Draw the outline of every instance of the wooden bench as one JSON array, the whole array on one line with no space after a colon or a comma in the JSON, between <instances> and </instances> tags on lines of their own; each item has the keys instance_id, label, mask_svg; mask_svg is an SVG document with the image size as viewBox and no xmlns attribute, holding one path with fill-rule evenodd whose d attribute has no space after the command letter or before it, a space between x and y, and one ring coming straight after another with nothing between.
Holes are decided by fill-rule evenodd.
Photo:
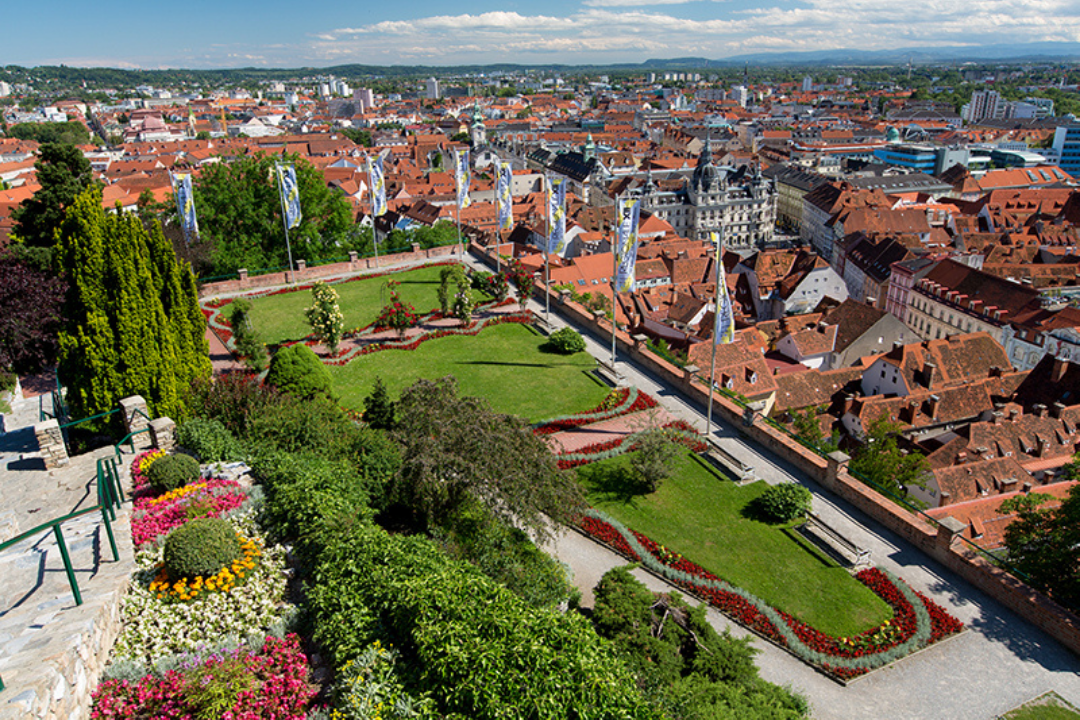
<instances>
[{"instance_id":1,"label":"wooden bench","mask_svg":"<svg viewBox=\"0 0 1080 720\"><path fill-rule=\"evenodd\" d=\"M815 538L825 543L853 567L857 567L870 564L871 551L860 547L848 539L813 513L807 513L806 522L798 529L806 535L811 535Z\"/></svg>"},{"instance_id":2,"label":"wooden bench","mask_svg":"<svg viewBox=\"0 0 1080 720\"><path fill-rule=\"evenodd\" d=\"M607 380L614 385L621 386L625 379L622 374L615 365L608 361L597 359L596 373Z\"/></svg>"}]
</instances>

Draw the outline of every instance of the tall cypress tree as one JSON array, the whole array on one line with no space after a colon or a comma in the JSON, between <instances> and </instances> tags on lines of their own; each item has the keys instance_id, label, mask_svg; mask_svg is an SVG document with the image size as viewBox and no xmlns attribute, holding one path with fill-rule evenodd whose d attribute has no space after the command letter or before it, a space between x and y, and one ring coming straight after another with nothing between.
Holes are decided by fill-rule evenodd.
<instances>
[{"instance_id":1,"label":"tall cypress tree","mask_svg":"<svg viewBox=\"0 0 1080 720\"><path fill-rule=\"evenodd\" d=\"M68 401L77 416L87 416L112 409L120 398L137 393L145 397L153 414L186 417L186 391L193 379L209 375L210 367L205 338L205 322L198 307L189 268L179 266L172 250L157 228L150 233L136 217L109 213L102 208L100 191L91 188L79 196L67 213L59 234L57 258L61 269L72 281L65 314L65 327L60 334L60 378L69 386Z\"/></svg>"}]
</instances>

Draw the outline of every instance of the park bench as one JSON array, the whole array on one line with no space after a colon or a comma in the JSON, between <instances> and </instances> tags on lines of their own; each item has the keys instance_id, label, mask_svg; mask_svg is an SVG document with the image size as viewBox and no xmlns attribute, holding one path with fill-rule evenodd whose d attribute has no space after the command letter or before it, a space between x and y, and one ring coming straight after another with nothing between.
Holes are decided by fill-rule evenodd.
<instances>
[{"instance_id":1,"label":"park bench","mask_svg":"<svg viewBox=\"0 0 1080 720\"><path fill-rule=\"evenodd\" d=\"M828 545L835 553L840 556L853 567L858 567L864 565L870 566L870 550L859 547L815 514L807 513L806 522L799 528L802 533Z\"/></svg>"},{"instance_id":2,"label":"park bench","mask_svg":"<svg viewBox=\"0 0 1080 720\"><path fill-rule=\"evenodd\" d=\"M729 472L735 476L737 484L741 485L753 482L757 479L753 474L753 467L745 464L718 444L716 438L708 437L708 447L704 454L712 463L722 470Z\"/></svg>"}]
</instances>

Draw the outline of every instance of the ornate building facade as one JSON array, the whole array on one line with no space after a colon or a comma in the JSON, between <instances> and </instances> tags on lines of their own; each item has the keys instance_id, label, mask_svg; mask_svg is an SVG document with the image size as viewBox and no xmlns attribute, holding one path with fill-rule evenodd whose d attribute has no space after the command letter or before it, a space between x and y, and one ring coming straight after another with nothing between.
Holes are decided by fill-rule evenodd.
<instances>
[{"instance_id":1,"label":"ornate building facade","mask_svg":"<svg viewBox=\"0 0 1080 720\"><path fill-rule=\"evenodd\" d=\"M749 253L772 245L777 207L777 195L773 181L763 177L758 166L734 168L715 165L710 146L706 144L689 179L674 185L670 179L658 186L649 174L642 189L643 208L669 223L680 234L686 238L707 241L711 232L721 233L725 248L737 252Z\"/></svg>"}]
</instances>

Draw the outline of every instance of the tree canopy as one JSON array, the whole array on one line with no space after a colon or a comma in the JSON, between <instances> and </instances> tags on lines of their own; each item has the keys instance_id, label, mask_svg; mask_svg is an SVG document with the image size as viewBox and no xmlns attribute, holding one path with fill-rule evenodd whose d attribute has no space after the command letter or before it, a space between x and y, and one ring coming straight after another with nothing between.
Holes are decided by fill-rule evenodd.
<instances>
[{"instance_id":1,"label":"tree canopy","mask_svg":"<svg viewBox=\"0 0 1080 720\"><path fill-rule=\"evenodd\" d=\"M1006 527L1004 538L1009 562L1027 576L1028 584L1047 593L1054 599L1074 612L1080 611L1080 485L1074 485L1058 508L1040 507L1038 500L1050 500L1049 496L1033 493L1035 502L1028 501L1031 496L1022 495L1002 503L1001 512L1018 512L1018 517Z\"/></svg>"},{"instance_id":2,"label":"tree canopy","mask_svg":"<svg viewBox=\"0 0 1080 720\"><path fill-rule=\"evenodd\" d=\"M8 137L37 141L41 143L58 143L70 145L78 145L87 144L92 136L86 126L78 121L65 121L67 122L43 123L24 123L11 126L7 131Z\"/></svg>"},{"instance_id":3,"label":"tree canopy","mask_svg":"<svg viewBox=\"0 0 1080 720\"><path fill-rule=\"evenodd\" d=\"M61 321L60 311L64 295L64 282L51 274L10 258L0 258L0 370L8 369L20 374L34 372L55 361L57 350L57 335Z\"/></svg>"},{"instance_id":4,"label":"tree canopy","mask_svg":"<svg viewBox=\"0 0 1080 720\"><path fill-rule=\"evenodd\" d=\"M95 184L90 163L79 149L71 145L55 143L47 143L40 146L35 166L41 187L34 195L13 211L12 217L15 222L14 234L28 245L43 247L54 245L54 234L64 220L64 212L87 187Z\"/></svg>"},{"instance_id":5,"label":"tree canopy","mask_svg":"<svg viewBox=\"0 0 1080 720\"><path fill-rule=\"evenodd\" d=\"M874 483L902 497L908 496L908 485L924 486L923 474L929 469L929 464L924 455L917 452L906 452L899 447L898 436L901 427L884 416L871 424L865 443L854 452L849 466L852 471L861 474Z\"/></svg>"},{"instance_id":6,"label":"tree canopy","mask_svg":"<svg viewBox=\"0 0 1080 720\"><path fill-rule=\"evenodd\" d=\"M300 225L290 230L289 235L294 260L302 259L314 263L345 256L358 242L349 204L341 193L328 187L318 169L296 156L281 157L263 154L255 154L208 166L193 185L201 238L211 243L211 273L215 275L231 274L240 268L256 269L286 266L287 252L279 192L273 170L275 163L283 160L295 164L302 214Z\"/></svg>"},{"instance_id":7,"label":"tree canopy","mask_svg":"<svg viewBox=\"0 0 1080 720\"><path fill-rule=\"evenodd\" d=\"M536 436L521 418L494 412L485 399L457 396L457 381L451 376L436 381L420 380L403 392L397 406L397 425L394 435L403 448L398 490L400 501L424 515L428 523L436 525L461 509L471 497L485 504L492 512L510 522L528 527L541 536L547 532L550 518L557 521L569 518L579 505L580 491L572 479L558 468L554 457L544 440Z\"/></svg>"}]
</instances>

